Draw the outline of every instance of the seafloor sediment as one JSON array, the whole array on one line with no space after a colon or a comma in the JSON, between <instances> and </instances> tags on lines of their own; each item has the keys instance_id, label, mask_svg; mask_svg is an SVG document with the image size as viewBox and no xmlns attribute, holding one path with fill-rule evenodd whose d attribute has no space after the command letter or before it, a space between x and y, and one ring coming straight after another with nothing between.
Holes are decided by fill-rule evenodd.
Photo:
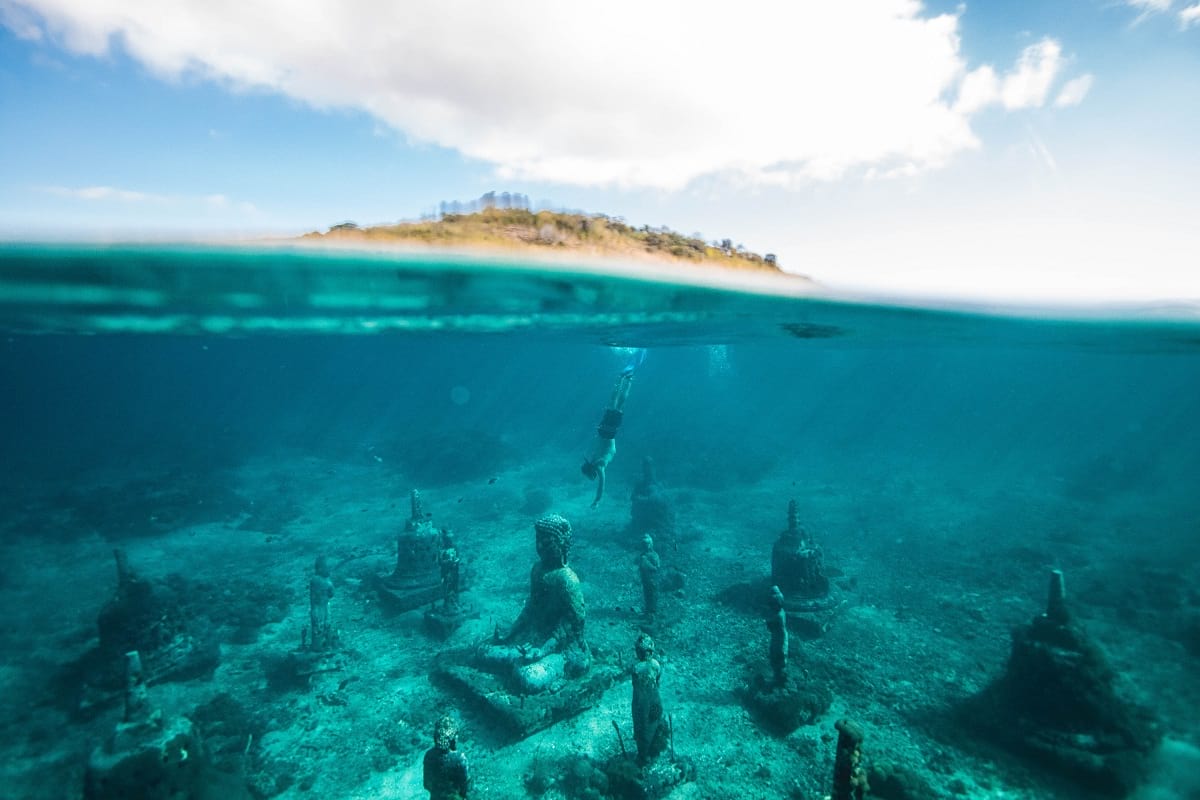
<instances>
[{"instance_id":1,"label":"seafloor sediment","mask_svg":"<svg viewBox=\"0 0 1200 800\"><path fill-rule=\"evenodd\" d=\"M97 617L116 589L112 550L119 543L137 573L181 594L182 618L219 642L219 659L210 671L149 683L148 694L166 716L191 718L227 800L239 796L290 798L421 798L421 760L438 716L450 711L463 721L458 746L470 760L474 797L584 797L588 767L619 752L613 720L631 737L630 683L622 679L592 708L516 742L457 694L429 678L437 654L488 638L520 612L534 558L533 521L547 509L566 515L574 525L573 563L588 603L587 636L594 651L615 654L628 666L642 619L637 563L641 539L628 531L633 467L615 474L603 504L590 510L591 486L548 451L493 477L423 488L426 511L456 534L469 618L445 641L428 633L421 610L396 614L381 606L371 578L392 571L396 536L408 516L409 477L386 461L367 456L342 463L287 452L208 475L157 480L133 471L61 492L27 493L4 516L0 646L0 796L33 800L81 797L89 754L109 737L121 715L119 693L96 673ZM663 668L662 694L676 752L695 764L695 779L670 795L677 798L823 798L831 791L838 719L851 718L861 727L876 796L895 798L1083 798L1097 796L1070 777L992 741L961 711L1006 669L1013 630L1044 609L1046 575L1055 566L1067 574L1072 613L1108 654L1122 697L1152 711L1163 742L1149 757L1143 798L1196 797L1200 754L1182 739L1200 728L1200 671L1196 670L1196 572L1130 556L1120 504L1099 509L1040 482L992 491L936 480L866 476L852 488L780 476L714 490L671 484L671 463L659 464L678 530L656 542L663 569L682 574L681 586L662 593L654 634ZM821 546L839 601L820 615L821 636L791 636L789 669L798 681L828 690L829 706L788 734L771 730L742 703L745 687L768 668L766 625L750 593L762 584L791 497ZM332 564L331 622L340 639L338 662L305 682L290 680L285 664L309 622L308 581L317 555Z\"/></svg>"}]
</instances>

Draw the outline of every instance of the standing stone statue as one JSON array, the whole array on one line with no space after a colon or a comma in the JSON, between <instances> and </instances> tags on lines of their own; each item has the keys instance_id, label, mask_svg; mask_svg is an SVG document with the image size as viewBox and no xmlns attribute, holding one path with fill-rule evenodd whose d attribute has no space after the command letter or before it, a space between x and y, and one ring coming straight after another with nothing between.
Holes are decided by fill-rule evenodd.
<instances>
[{"instance_id":1,"label":"standing stone statue","mask_svg":"<svg viewBox=\"0 0 1200 800\"><path fill-rule=\"evenodd\" d=\"M827 711L833 700L832 690L825 683L805 677L799 680L788 672L789 647L789 615L786 598L778 586L772 586L767 596L765 623L769 633L768 660L770 672L762 669L760 664L750 664L749 679L743 690L743 700L760 723L774 734L786 736L801 725L813 724Z\"/></svg>"},{"instance_id":2,"label":"standing stone statue","mask_svg":"<svg viewBox=\"0 0 1200 800\"><path fill-rule=\"evenodd\" d=\"M865 772L861 766L861 746L864 736L862 729L855 722L844 719L837 722L835 726L838 734L834 773L834 783L831 800L862 800L869 789Z\"/></svg>"},{"instance_id":3,"label":"standing stone statue","mask_svg":"<svg viewBox=\"0 0 1200 800\"><path fill-rule=\"evenodd\" d=\"M445 638L455 631L467 617L467 613L460 601L461 577L461 561L453 533L448 529L441 529L441 550L438 559L441 577L442 603L431 606L425 613L424 618L428 629L437 636Z\"/></svg>"},{"instance_id":4,"label":"standing stone statue","mask_svg":"<svg viewBox=\"0 0 1200 800\"><path fill-rule=\"evenodd\" d=\"M190 720L185 717L167 717L151 704L147 692L141 656L137 650L125 654L126 681L124 717L111 736L91 753L84 776L83 800L129 800L133 798L170 798L199 797L203 791L205 778L211 778L204 748ZM228 795L232 799L247 796L237 791Z\"/></svg>"},{"instance_id":5,"label":"standing stone statue","mask_svg":"<svg viewBox=\"0 0 1200 800\"><path fill-rule=\"evenodd\" d=\"M632 710L634 734L639 765L645 765L654 760L667 747L669 732L665 721L660 692L662 665L654 658L655 646L653 639L643 632L635 642L635 650L638 661L632 670Z\"/></svg>"},{"instance_id":6,"label":"standing stone statue","mask_svg":"<svg viewBox=\"0 0 1200 800\"><path fill-rule=\"evenodd\" d=\"M632 711L635 751L633 758L626 753L623 740L620 752L609 759L604 768L606 791L604 796L650 800L662 800L669 795L682 783L694 780L696 768L689 758L676 756L671 719L664 714L660 688L663 667L655 657L655 643L648 634L642 632L634 643L637 660L632 669ZM614 721L617 732L620 738L620 729Z\"/></svg>"},{"instance_id":7,"label":"standing stone statue","mask_svg":"<svg viewBox=\"0 0 1200 800\"><path fill-rule=\"evenodd\" d=\"M643 551L639 558L638 565L638 570L643 592L643 612L648 617L652 617L658 610L658 574L661 564L660 558L654 549L654 541L650 535L646 534L643 538Z\"/></svg>"},{"instance_id":8,"label":"standing stone statue","mask_svg":"<svg viewBox=\"0 0 1200 800\"><path fill-rule=\"evenodd\" d=\"M430 800L463 800L467 798L470 785L469 771L466 756L457 750L458 726L450 716L442 716L437 722L434 729L434 746L427 750L423 759L423 788L429 792Z\"/></svg>"},{"instance_id":9,"label":"standing stone statue","mask_svg":"<svg viewBox=\"0 0 1200 800\"><path fill-rule=\"evenodd\" d=\"M129 724L140 724L149 722L154 711L150 705L139 651L126 652L126 684L124 698L124 713L123 722Z\"/></svg>"},{"instance_id":10,"label":"standing stone statue","mask_svg":"<svg viewBox=\"0 0 1200 800\"><path fill-rule=\"evenodd\" d=\"M784 598L778 586L772 586L768 600L768 611L766 619L766 625L770 634L769 653L769 660L776 686L784 686L787 681L787 659L789 643L787 625L787 614L784 604Z\"/></svg>"},{"instance_id":11,"label":"standing stone statue","mask_svg":"<svg viewBox=\"0 0 1200 800\"><path fill-rule=\"evenodd\" d=\"M311 649L318 652L326 650L335 645L336 635L330 623L329 604L334 594L334 587L331 578L331 569L325 556L319 556L314 563L314 573L310 581L310 623Z\"/></svg>"},{"instance_id":12,"label":"standing stone statue","mask_svg":"<svg viewBox=\"0 0 1200 800\"><path fill-rule=\"evenodd\" d=\"M459 603L461 559L458 554L454 537L450 529L443 529L441 533L442 539L442 550L439 556L439 563L442 581L443 597L444 608L448 611L458 609Z\"/></svg>"}]
</instances>

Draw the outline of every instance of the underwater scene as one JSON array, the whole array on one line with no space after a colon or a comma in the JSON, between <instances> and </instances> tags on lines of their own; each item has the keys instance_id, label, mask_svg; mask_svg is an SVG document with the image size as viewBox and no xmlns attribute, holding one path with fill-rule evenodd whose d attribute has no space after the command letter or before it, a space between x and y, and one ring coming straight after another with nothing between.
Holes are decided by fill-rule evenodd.
<instances>
[{"instance_id":1,"label":"underwater scene","mask_svg":"<svg viewBox=\"0 0 1200 800\"><path fill-rule=\"evenodd\" d=\"M0 798L147 798L490 798L1039 799L1200 798L1200 325L1166 311L1081 318L839 301L807 291L701 285L475 259L285 248L0 246L0 609Z\"/></svg>"}]
</instances>

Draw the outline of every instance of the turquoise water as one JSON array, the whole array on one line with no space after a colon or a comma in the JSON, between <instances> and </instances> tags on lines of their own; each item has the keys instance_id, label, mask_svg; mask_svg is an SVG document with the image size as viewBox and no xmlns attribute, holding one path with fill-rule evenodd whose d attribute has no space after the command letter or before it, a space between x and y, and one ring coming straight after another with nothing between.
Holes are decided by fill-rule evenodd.
<instances>
[{"instance_id":1,"label":"turquoise water","mask_svg":"<svg viewBox=\"0 0 1200 800\"><path fill-rule=\"evenodd\" d=\"M494 718L429 675L438 659L482 640L520 611L535 554L532 523L547 510L570 519L593 651L625 667L644 626L629 494L652 456L676 525L661 562L681 575L653 626L678 756L694 761L695 777L677 797L819 797L831 790L836 719L853 718L865 729L863 752L884 797L1197 797L1200 768L1200 435L1200 327L1187 308L1001 312L836 300L800 282L701 286L500 260L268 248L37 246L0 247L0 482L3 630L0 797L81 797L94 748L105 746L123 712L96 621L115 594L111 550L124 548L134 569L174 592L169 604L210 640L217 659L196 673L150 681L149 696L167 716L193 719L206 766L185 791L218 784L234 796L421 797L419 764L438 714L457 715L477 797L592 797L601 789L578 776L620 752L610 721L630 729L628 681L618 681L595 706L525 738L506 736ZM1043 611L1049 570L1064 571L1073 616L1112 666L1116 696L1147 711L1151 729L1127 783L1064 766L972 723L972 702L1006 672L1012 631ZM748 676L768 661L759 595L790 500L819 544L839 598L820 636L792 635L792 672L831 692L828 707L786 735L769 729L744 703ZM445 640L427 634L419 612L385 614L370 577L391 569L414 487L437 523L454 529L468 578L462 597L477 613ZM343 664L303 686L278 686L271 665L293 651L308 617L308 575L317 554L330 557ZM615 379L634 347L649 351L629 393L603 500L591 509L595 486L579 472ZM921 787L905 795L883 778L899 766ZM1097 734L1077 719L1068 732L1083 753Z\"/></svg>"}]
</instances>

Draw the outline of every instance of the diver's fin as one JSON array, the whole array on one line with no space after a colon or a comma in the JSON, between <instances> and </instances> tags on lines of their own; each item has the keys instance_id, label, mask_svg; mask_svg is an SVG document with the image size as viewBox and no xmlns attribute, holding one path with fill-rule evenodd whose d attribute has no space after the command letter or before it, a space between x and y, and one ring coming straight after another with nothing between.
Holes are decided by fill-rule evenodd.
<instances>
[{"instance_id":1,"label":"diver's fin","mask_svg":"<svg viewBox=\"0 0 1200 800\"><path fill-rule=\"evenodd\" d=\"M630 375L644 363L647 352L646 348L635 348L632 353L629 361L622 371L622 375Z\"/></svg>"}]
</instances>

